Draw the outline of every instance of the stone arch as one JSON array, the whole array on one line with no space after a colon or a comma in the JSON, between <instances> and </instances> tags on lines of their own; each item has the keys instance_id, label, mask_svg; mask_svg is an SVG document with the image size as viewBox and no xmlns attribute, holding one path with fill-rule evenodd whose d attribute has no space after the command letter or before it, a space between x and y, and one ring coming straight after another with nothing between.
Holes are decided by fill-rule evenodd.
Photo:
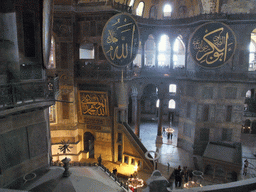
<instances>
[{"instance_id":1,"label":"stone arch","mask_svg":"<svg viewBox=\"0 0 256 192\"><path fill-rule=\"evenodd\" d=\"M155 114L156 110L156 102L158 98L157 93L157 86L154 84L148 84L143 88L143 92L141 98L141 113L152 115Z\"/></svg>"},{"instance_id":2,"label":"stone arch","mask_svg":"<svg viewBox=\"0 0 256 192\"><path fill-rule=\"evenodd\" d=\"M164 32L160 35L159 42L158 41L157 45L156 49L158 49L158 54L157 58L158 62L158 67L168 67L170 66L171 50L170 37L168 33Z\"/></svg>"},{"instance_id":3,"label":"stone arch","mask_svg":"<svg viewBox=\"0 0 256 192\"><path fill-rule=\"evenodd\" d=\"M185 49L186 51L185 43L183 41L183 37L180 35L178 36L174 39L172 48L173 54L173 68L184 68L185 66Z\"/></svg>"}]
</instances>

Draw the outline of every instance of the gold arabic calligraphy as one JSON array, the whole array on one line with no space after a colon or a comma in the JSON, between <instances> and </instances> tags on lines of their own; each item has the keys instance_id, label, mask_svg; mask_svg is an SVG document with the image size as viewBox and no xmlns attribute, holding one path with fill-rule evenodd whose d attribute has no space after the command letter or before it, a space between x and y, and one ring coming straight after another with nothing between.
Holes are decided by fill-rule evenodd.
<instances>
[{"instance_id":1,"label":"gold arabic calligraphy","mask_svg":"<svg viewBox=\"0 0 256 192\"><path fill-rule=\"evenodd\" d=\"M124 59L128 57L129 55L129 46L131 47L130 52L130 57L131 59L133 55L134 37L136 27L134 23L130 22L131 23L126 23L127 21L126 17L124 20L125 24L121 24L120 22L120 18L118 18L116 23L113 24L112 27L116 27L116 28L112 30L108 30L108 34L107 41L108 44L111 44L108 51L105 52L110 54L109 55L112 61L116 59ZM118 33L116 32L119 32L121 37L122 38L118 39ZM125 42L120 44L116 44L120 41L118 40L123 41ZM131 38L131 41L130 42L124 41L127 39L126 38L130 40ZM121 51L121 55L120 53Z\"/></svg>"},{"instance_id":2,"label":"gold arabic calligraphy","mask_svg":"<svg viewBox=\"0 0 256 192\"><path fill-rule=\"evenodd\" d=\"M106 94L94 93L80 93L81 95L81 107L82 113L83 115L100 116L106 116L108 115L107 104L107 98Z\"/></svg>"},{"instance_id":3,"label":"gold arabic calligraphy","mask_svg":"<svg viewBox=\"0 0 256 192\"><path fill-rule=\"evenodd\" d=\"M214 64L214 63L218 62L222 62L224 63L227 59L227 55L229 51L232 51L232 48L230 46L234 43L229 41L229 32L224 33L223 35L224 28L222 27L217 29L210 32L209 33L206 29L206 33L201 40L197 38L192 42L194 50L197 50L196 55L196 60L201 63L205 63L204 62L208 65Z\"/></svg>"}]
</instances>

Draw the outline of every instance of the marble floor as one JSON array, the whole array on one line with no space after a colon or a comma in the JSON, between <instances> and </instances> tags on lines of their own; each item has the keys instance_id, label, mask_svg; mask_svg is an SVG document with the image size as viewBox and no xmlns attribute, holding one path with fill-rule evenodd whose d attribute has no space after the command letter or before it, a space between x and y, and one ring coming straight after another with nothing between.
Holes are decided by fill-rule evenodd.
<instances>
[{"instance_id":1,"label":"marble floor","mask_svg":"<svg viewBox=\"0 0 256 192\"><path fill-rule=\"evenodd\" d=\"M148 151L158 151L160 155L159 161L157 162L167 166L169 162L170 167L176 168L180 165L181 167L186 166L189 168L193 168L193 156L186 151L182 149L177 147L178 129L177 127L173 126L171 127L175 130L174 131L172 139L167 140L167 133L163 134L162 141L163 139L163 144L156 144L157 127L158 127L157 121L154 121L150 122L145 122L141 123L140 128L140 138L143 144L144 144ZM167 124L163 124L163 127L169 127L171 126Z\"/></svg>"},{"instance_id":2,"label":"marble floor","mask_svg":"<svg viewBox=\"0 0 256 192\"><path fill-rule=\"evenodd\" d=\"M158 162L164 166L164 169L169 165L171 169L170 171L176 168L180 165L182 167L186 166L190 169L195 170L193 158L196 158L200 169L203 170L202 163L202 159L200 156L196 156L189 153L183 149L177 147L178 127L172 126L175 131L174 132L172 139L167 140L167 135L163 133L163 144L156 144L156 140L157 130L158 125L157 121L148 121L140 123L140 138L142 142L149 151L158 151L160 155ZM256 156L255 158L256 150L256 135L248 134L241 134L242 152L242 163L246 158L249 162L249 165L247 175L243 175L243 170L241 167L241 171L238 176L238 180L247 179L256 177ZM216 178L213 180L210 176L204 175L204 181L201 183L205 185L210 185L215 184L224 183L223 178ZM168 127L171 125L165 124L162 126ZM163 171L165 176L167 177L165 170Z\"/></svg>"}]
</instances>

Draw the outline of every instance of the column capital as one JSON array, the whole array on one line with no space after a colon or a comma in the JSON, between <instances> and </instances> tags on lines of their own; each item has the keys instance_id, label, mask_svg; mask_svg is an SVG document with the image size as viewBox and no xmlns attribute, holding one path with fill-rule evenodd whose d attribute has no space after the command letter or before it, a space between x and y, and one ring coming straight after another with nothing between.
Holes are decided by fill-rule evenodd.
<instances>
[{"instance_id":1,"label":"column capital","mask_svg":"<svg viewBox=\"0 0 256 192\"><path fill-rule=\"evenodd\" d=\"M137 87L133 86L132 87L132 91L131 96L133 97L134 96L138 96L138 92Z\"/></svg>"}]
</instances>

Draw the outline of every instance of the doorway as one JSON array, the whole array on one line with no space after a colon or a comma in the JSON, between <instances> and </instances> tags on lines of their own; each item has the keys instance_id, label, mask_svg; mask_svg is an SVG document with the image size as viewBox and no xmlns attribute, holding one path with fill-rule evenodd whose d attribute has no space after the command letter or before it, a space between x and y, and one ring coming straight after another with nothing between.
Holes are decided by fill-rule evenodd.
<instances>
[{"instance_id":1,"label":"doorway","mask_svg":"<svg viewBox=\"0 0 256 192\"><path fill-rule=\"evenodd\" d=\"M89 152L89 158L94 158L94 136L89 132L85 132L84 135L84 150L85 152Z\"/></svg>"},{"instance_id":2,"label":"doorway","mask_svg":"<svg viewBox=\"0 0 256 192\"><path fill-rule=\"evenodd\" d=\"M173 125L174 119L174 112L169 112L168 115L168 120L170 125Z\"/></svg>"}]
</instances>

